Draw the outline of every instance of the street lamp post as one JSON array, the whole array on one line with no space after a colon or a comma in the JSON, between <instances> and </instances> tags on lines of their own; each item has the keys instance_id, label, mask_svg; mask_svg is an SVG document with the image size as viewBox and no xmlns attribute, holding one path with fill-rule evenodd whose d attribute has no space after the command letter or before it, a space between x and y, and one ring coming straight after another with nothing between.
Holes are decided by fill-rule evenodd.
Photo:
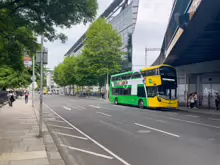
<instances>
[{"instance_id":1,"label":"street lamp post","mask_svg":"<svg viewBox=\"0 0 220 165\"><path fill-rule=\"evenodd\" d=\"M32 60L33 62L32 67L33 65L32 76L32 107L34 107L34 89L35 75L35 57L34 55Z\"/></svg>"},{"instance_id":2,"label":"street lamp post","mask_svg":"<svg viewBox=\"0 0 220 165\"><path fill-rule=\"evenodd\" d=\"M43 44L43 38L41 35L41 48L40 63L41 67L40 78L40 83L41 81L40 86L40 104L39 119L39 135L41 138L42 134L42 130L43 114L43 59L44 61L43 55L44 51Z\"/></svg>"},{"instance_id":3,"label":"street lamp post","mask_svg":"<svg viewBox=\"0 0 220 165\"><path fill-rule=\"evenodd\" d=\"M145 48L145 65L147 68L147 52L150 51L162 51L162 49L160 48Z\"/></svg>"}]
</instances>

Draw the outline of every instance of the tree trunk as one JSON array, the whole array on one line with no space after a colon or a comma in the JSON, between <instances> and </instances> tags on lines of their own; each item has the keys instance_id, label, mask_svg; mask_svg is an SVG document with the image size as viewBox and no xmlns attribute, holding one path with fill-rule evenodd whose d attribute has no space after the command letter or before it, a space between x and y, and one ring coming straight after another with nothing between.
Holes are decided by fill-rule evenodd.
<instances>
[{"instance_id":1,"label":"tree trunk","mask_svg":"<svg viewBox=\"0 0 220 165\"><path fill-rule=\"evenodd\" d=\"M71 84L69 87L69 95L71 95Z\"/></svg>"},{"instance_id":2,"label":"tree trunk","mask_svg":"<svg viewBox=\"0 0 220 165\"><path fill-rule=\"evenodd\" d=\"M63 90L64 95L66 95L65 92L65 87L64 85Z\"/></svg>"},{"instance_id":3,"label":"tree trunk","mask_svg":"<svg viewBox=\"0 0 220 165\"><path fill-rule=\"evenodd\" d=\"M99 91L100 97L102 97L101 88L101 86L99 86Z\"/></svg>"}]
</instances>

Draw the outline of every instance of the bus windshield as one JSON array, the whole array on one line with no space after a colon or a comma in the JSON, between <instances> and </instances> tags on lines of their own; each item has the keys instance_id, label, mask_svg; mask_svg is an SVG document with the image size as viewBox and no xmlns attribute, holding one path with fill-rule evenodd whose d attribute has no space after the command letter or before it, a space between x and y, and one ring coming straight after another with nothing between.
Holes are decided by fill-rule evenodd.
<instances>
[{"instance_id":1,"label":"bus windshield","mask_svg":"<svg viewBox=\"0 0 220 165\"><path fill-rule=\"evenodd\" d=\"M158 86L158 95L163 98L167 100L175 100L177 97L177 92L176 88L172 88L164 86L160 86L159 88Z\"/></svg>"}]
</instances>

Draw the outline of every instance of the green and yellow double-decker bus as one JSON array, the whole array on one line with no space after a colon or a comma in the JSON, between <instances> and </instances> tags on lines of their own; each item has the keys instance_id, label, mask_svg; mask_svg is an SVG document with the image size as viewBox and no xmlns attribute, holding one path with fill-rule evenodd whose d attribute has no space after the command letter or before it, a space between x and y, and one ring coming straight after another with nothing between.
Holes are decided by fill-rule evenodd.
<instances>
[{"instance_id":1,"label":"green and yellow double-decker bus","mask_svg":"<svg viewBox=\"0 0 220 165\"><path fill-rule=\"evenodd\" d=\"M164 109L169 108L174 108L174 109L178 108L177 91L177 84L176 69L168 65L160 65L141 69L140 71L136 71L126 72L114 75L111 76L110 89L110 102L114 102L116 104L123 104L137 106L141 108L147 107L148 108L155 108L159 109L164 108Z\"/></svg>"}]
</instances>

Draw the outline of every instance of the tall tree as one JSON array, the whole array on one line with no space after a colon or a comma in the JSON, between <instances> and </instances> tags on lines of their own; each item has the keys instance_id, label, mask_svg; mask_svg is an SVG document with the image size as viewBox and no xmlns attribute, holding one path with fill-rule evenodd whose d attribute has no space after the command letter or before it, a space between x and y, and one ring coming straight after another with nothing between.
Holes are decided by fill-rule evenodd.
<instances>
[{"instance_id":1,"label":"tall tree","mask_svg":"<svg viewBox=\"0 0 220 165\"><path fill-rule=\"evenodd\" d=\"M31 82L31 75L29 71L29 69L25 68L22 71L13 69L13 68L6 66L2 66L0 70L0 88L10 88L27 87Z\"/></svg>"},{"instance_id":2,"label":"tall tree","mask_svg":"<svg viewBox=\"0 0 220 165\"><path fill-rule=\"evenodd\" d=\"M96 76L94 72L93 72L88 68L90 64L88 63L89 59L85 56L83 55L79 55L78 57L77 55L76 62L76 71L75 75L76 79L76 84L79 86L86 86L97 85L97 74Z\"/></svg>"},{"instance_id":3,"label":"tall tree","mask_svg":"<svg viewBox=\"0 0 220 165\"><path fill-rule=\"evenodd\" d=\"M77 24L81 22L86 23L93 20L95 18L97 9L98 7L97 0L82 0L78 1L74 0L16 0L5 0L0 2L0 23L4 25L0 30L4 32L5 28L11 28L12 31L15 28L26 27L33 30L37 34L42 35L51 41L52 40L59 38L64 41L67 38L61 33L57 33L54 27L59 27L63 28L65 27L69 28L73 25Z\"/></svg>"},{"instance_id":4,"label":"tall tree","mask_svg":"<svg viewBox=\"0 0 220 165\"><path fill-rule=\"evenodd\" d=\"M58 86L63 86L64 87L68 85L67 80L66 82L66 78L64 72L64 67L65 67L63 63L60 64L54 68L54 77L53 78L56 84L60 85Z\"/></svg>"},{"instance_id":5,"label":"tall tree","mask_svg":"<svg viewBox=\"0 0 220 165\"><path fill-rule=\"evenodd\" d=\"M64 59L63 66L64 64L63 69L64 74L67 84L68 85L75 85L76 81L76 75L75 77L76 71L76 57L74 56L70 56L72 57L67 57Z\"/></svg>"},{"instance_id":6,"label":"tall tree","mask_svg":"<svg viewBox=\"0 0 220 165\"><path fill-rule=\"evenodd\" d=\"M36 42L36 36L41 35L50 41L55 40L60 38L63 43L67 38L65 35L56 31L56 27L63 28L69 28L73 25L77 24L81 22L86 23L93 20L95 18L98 5L97 4L97 0L81 0L79 1L73 0L11 0L0 1L0 65L9 65L14 68L21 69L22 64L24 60L22 58L25 52L31 56L36 50L37 45Z\"/></svg>"},{"instance_id":7,"label":"tall tree","mask_svg":"<svg viewBox=\"0 0 220 165\"><path fill-rule=\"evenodd\" d=\"M121 50L122 44L122 39L121 37L116 30L114 30L111 24L107 23L105 19L101 18L100 18L91 25L86 35L87 40L85 42L85 46L83 50L82 54L88 61L88 69L92 74L97 76L97 78L108 74L112 74L120 71L121 69L121 55L123 54Z\"/></svg>"}]
</instances>

